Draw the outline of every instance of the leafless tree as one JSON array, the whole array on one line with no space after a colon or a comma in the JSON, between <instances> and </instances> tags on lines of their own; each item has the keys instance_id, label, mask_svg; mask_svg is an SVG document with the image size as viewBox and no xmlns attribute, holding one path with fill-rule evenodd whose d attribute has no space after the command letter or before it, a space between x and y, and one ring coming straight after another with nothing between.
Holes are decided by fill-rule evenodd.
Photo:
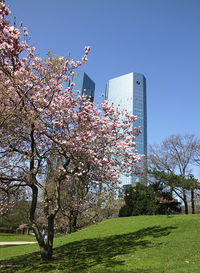
<instances>
[{"instance_id":1,"label":"leafless tree","mask_svg":"<svg viewBox=\"0 0 200 273\"><path fill-rule=\"evenodd\" d=\"M159 171L164 171L169 174L173 172L174 173L180 175L184 178L188 178L191 173L191 169L193 164L196 158L196 163L200 163L200 153L196 153L200 150L200 140L193 134L187 134L183 136L179 135L172 135L166 139L159 145L150 146L149 151L149 165L151 169L156 169ZM180 190L185 207L185 212L188 213L188 204L186 192L186 188L182 187ZM191 189L191 200L193 208L194 206L194 198L192 197L194 194L194 189Z\"/></svg>"},{"instance_id":2,"label":"leafless tree","mask_svg":"<svg viewBox=\"0 0 200 273\"><path fill-rule=\"evenodd\" d=\"M193 159L194 164L200 167L200 144L199 142L196 148L196 150L194 154Z\"/></svg>"}]
</instances>

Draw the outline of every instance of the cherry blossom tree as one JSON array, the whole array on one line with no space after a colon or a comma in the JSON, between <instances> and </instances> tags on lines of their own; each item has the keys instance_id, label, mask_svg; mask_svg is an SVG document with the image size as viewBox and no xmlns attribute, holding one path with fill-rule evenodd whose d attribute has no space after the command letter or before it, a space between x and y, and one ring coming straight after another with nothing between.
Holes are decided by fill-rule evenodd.
<instances>
[{"instance_id":1,"label":"cherry blossom tree","mask_svg":"<svg viewBox=\"0 0 200 273\"><path fill-rule=\"evenodd\" d=\"M120 182L120 174L130 175L137 167L137 162L141 160L141 155L134 153L135 138L140 132L138 128L134 128L133 124L136 118L124 110L116 109L106 101L97 107L85 97L73 92L73 82L68 86L69 81L73 75L73 71L86 62L90 47L86 45L84 55L81 61L76 61L72 59L61 57L54 57L49 53L47 59L42 59L35 56L35 48L30 46L22 39L28 35L27 28L23 29L23 34L18 28L11 26L7 18L10 12L4 3L0 3L0 48L1 52L0 63L0 76L1 80L0 93L0 189L18 188L28 187L31 192L31 200L29 220L29 224L34 231L39 245L42 259L47 260L52 259L54 234L55 217L61 208L61 193L64 189L64 182L78 183L84 190L86 178L94 192L100 187L106 189L118 187ZM40 191L43 196L43 209L47 224L48 236L46 242L43 238L41 230L36 217L36 209L39 202ZM49 187L46 178L53 183L53 194ZM49 173L49 168L53 169Z\"/></svg>"}]
</instances>

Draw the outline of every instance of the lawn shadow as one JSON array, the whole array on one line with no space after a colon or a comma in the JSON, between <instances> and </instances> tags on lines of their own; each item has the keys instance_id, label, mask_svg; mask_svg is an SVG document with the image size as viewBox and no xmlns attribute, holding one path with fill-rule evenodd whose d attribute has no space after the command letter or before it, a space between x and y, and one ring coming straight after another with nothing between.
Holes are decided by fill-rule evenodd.
<instances>
[{"instance_id":1,"label":"lawn shadow","mask_svg":"<svg viewBox=\"0 0 200 273\"><path fill-rule=\"evenodd\" d=\"M15 257L9 260L1 261L2 265L0 268L0 272L17 272L19 269L22 272L47 272L50 270L59 270L65 272L89 272L90 268L94 266L99 265L106 268L112 272L112 269L117 265L123 265L125 261L116 259L117 256L132 253L137 250L143 248L148 248L152 247L151 237L156 238L169 235L172 230L177 227L170 226L166 227L154 226L139 230L135 232L119 235L115 235L102 238L86 239L70 243L54 249L54 259L48 263L41 262L39 254L37 253ZM3 271L7 269L8 271Z\"/></svg>"}]
</instances>

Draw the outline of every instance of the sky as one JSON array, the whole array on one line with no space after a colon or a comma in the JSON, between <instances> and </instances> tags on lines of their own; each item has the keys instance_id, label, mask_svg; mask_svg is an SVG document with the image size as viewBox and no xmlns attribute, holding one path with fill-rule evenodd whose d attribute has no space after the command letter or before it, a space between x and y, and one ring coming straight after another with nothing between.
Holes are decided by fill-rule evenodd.
<instances>
[{"instance_id":1,"label":"sky","mask_svg":"<svg viewBox=\"0 0 200 273\"><path fill-rule=\"evenodd\" d=\"M65 56L69 54L74 60L78 60L84 55L84 46L91 45L91 51L88 57L89 61L81 68L96 84L96 102L105 90L106 82L110 79L131 72L137 72L145 75L147 82L147 110L148 144L158 144L172 134L194 134L200 138L200 128L199 124L200 108L200 0L56 0L28 0L7 0L13 16L16 16L18 25L22 20L23 26L27 26L31 38L29 42L35 46L40 57L45 57L48 49L56 56Z\"/></svg>"}]
</instances>

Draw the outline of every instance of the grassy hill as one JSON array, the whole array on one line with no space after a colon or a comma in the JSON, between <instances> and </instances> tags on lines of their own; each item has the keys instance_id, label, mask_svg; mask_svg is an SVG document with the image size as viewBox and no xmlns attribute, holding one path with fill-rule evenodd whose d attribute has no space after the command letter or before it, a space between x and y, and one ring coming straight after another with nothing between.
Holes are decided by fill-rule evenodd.
<instances>
[{"instance_id":1,"label":"grassy hill","mask_svg":"<svg viewBox=\"0 0 200 273\"><path fill-rule=\"evenodd\" d=\"M38 245L0 247L0 257L1 261L0 272L60 272L99 273L114 272L121 273L125 272L138 273L179 273L188 272L186 273L200 272L200 215L178 215L176 216L142 216L110 219L95 225L91 226L71 235L61 236L55 239L54 250L54 259L48 263L41 262L39 254L34 251L38 251ZM2 241L1 235L0 240Z\"/></svg>"}]
</instances>

